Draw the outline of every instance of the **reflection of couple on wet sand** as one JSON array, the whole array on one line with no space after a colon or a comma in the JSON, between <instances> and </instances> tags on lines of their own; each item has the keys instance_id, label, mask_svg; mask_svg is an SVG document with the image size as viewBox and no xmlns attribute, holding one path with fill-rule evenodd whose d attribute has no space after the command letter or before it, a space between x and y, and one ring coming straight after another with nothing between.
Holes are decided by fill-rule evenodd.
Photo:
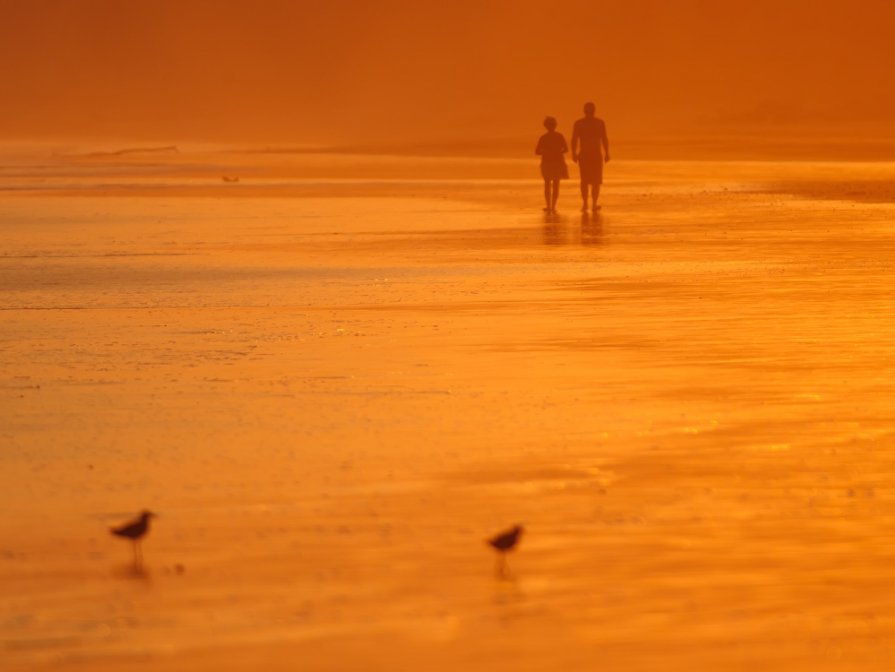
<instances>
[{"instance_id":1,"label":"reflection of couple on wet sand","mask_svg":"<svg viewBox=\"0 0 895 672\"><path fill-rule=\"evenodd\" d=\"M604 163L609 161L609 144L604 121L595 117L595 105L589 101L584 107L584 117L576 121L573 128L572 143L572 158L579 166L582 202L582 212L587 212L588 198L589 192L591 196L591 208L595 212L601 207L598 203ZM545 212L552 213L556 211L560 180L569 178L569 174L564 155L568 150L564 136L556 130L557 122L555 118L548 116L544 121L544 126L548 131L539 138L535 153L541 157L541 172L544 180Z\"/></svg>"}]
</instances>

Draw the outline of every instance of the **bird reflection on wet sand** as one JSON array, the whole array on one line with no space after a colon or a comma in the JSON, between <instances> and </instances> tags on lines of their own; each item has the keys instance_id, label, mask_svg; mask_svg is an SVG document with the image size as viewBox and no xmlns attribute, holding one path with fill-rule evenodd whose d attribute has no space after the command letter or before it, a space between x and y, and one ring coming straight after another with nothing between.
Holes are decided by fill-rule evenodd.
<instances>
[{"instance_id":1,"label":"bird reflection on wet sand","mask_svg":"<svg viewBox=\"0 0 895 672\"><path fill-rule=\"evenodd\" d=\"M133 581L148 584L152 583L152 576L150 571L142 564L131 563L116 568L113 573L115 577L125 580Z\"/></svg>"}]
</instances>

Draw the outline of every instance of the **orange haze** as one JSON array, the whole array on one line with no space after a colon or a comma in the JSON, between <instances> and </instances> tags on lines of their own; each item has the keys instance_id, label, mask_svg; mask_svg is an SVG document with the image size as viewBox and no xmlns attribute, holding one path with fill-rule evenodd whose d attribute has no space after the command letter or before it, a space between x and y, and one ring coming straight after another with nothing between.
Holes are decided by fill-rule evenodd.
<instances>
[{"instance_id":1,"label":"orange haze","mask_svg":"<svg viewBox=\"0 0 895 672\"><path fill-rule=\"evenodd\" d=\"M895 87L889 86L895 6L886 1L785 0L738 2L707 0L493 0L486 2L463 0L327 0L1 0L0 49L5 93L0 111L0 136L9 139L82 136L277 142L340 146L502 142L536 138L543 114L558 116L565 131L585 100L593 99L616 139L717 129L808 126L846 132L858 128L884 129L895 116Z\"/></svg>"}]
</instances>

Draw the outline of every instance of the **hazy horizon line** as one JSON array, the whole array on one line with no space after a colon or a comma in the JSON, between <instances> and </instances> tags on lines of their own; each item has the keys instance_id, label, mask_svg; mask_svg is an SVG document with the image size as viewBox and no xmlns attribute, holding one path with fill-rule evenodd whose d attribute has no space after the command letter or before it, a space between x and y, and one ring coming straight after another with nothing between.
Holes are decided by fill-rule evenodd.
<instances>
[{"instance_id":1,"label":"hazy horizon line","mask_svg":"<svg viewBox=\"0 0 895 672\"><path fill-rule=\"evenodd\" d=\"M248 153L253 154L301 154L431 156L507 159L531 157L539 129L535 128L531 136L523 137L517 135L496 137L405 139L393 142L307 142L292 138L202 137L185 134L95 134L23 135L3 137L0 142L8 150L27 148L62 156L97 156L188 147L193 151ZM635 135L626 132L610 133L612 152L616 158L647 159L651 158L685 160L690 159L831 159L880 160L895 159L895 138L881 126L868 124L849 126L768 124L763 126L718 127L699 130L659 131Z\"/></svg>"}]
</instances>

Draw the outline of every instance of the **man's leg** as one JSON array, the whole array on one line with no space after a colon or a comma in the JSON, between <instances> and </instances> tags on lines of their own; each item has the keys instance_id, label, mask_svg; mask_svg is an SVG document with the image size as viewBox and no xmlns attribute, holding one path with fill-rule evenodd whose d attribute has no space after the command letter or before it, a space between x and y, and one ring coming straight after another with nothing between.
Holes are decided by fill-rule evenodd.
<instances>
[{"instance_id":1,"label":"man's leg","mask_svg":"<svg viewBox=\"0 0 895 672\"><path fill-rule=\"evenodd\" d=\"M582 204L582 212L587 212L588 187L588 183L582 179L580 190L581 190Z\"/></svg>"},{"instance_id":2,"label":"man's leg","mask_svg":"<svg viewBox=\"0 0 895 672\"><path fill-rule=\"evenodd\" d=\"M592 209L595 211L601 207L598 203L599 198L600 194L600 189L601 185L598 183L593 185L593 194Z\"/></svg>"}]
</instances>

